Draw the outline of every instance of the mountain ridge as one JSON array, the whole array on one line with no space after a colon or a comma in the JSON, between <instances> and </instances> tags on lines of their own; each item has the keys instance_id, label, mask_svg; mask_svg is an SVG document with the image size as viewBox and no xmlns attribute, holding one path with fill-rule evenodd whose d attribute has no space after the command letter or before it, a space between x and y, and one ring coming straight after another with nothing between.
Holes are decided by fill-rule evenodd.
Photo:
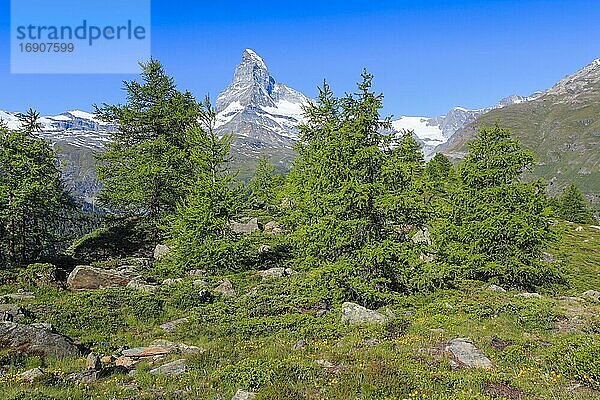
<instances>
[{"instance_id":1,"label":"mountain ridge","mask_svg":"<svg viewBox=\"0 0 600 400\"><path fill-rule=\"evenodd\" d=\"M480 127L492 125L497 121L504 127L513 131L514 136L522 141L525 146L533 150L538 160L533 169L532 176L538 176L547 180L550 194L559 194L567 184L574 182L583 190L589 200L596 204L600 204L600 128L600 60L596 59L586 66L562 79L531 101L511 105L501 109L491 110L459 131L444 145L437 149L451 158L458 159L463 157L467 149L466 145Z\"/></svg>"}]
</instances>

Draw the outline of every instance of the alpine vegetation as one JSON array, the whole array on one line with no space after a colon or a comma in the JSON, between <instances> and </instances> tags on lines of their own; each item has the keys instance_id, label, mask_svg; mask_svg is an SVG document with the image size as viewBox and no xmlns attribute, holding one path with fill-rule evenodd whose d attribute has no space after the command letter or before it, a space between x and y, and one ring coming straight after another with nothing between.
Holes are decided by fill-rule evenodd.
<instances>
[{"instance_id":1,"label":"alpine vegetation","mask_svg":"<svg viewBox=\"0 0 600 400\"><path fill-rule=\"evenodd\" d=\"M535 177L536 155L501 121L480 127L460 160L451 160L439 152L426 162L420 138L411 130L394 131L392 119L383 115L384 96L373 89L374 76L365 70L352 92L338 97L325 81L313 101L271 78L261 58L247 49L230 85L213 104L208 97L201 101L179 86L156 58L142 64L140 77L124 83L124 104L99 104L91 118L108 143L95 149L92 162L99 184L92 209L68 191L59 152L47 139L37 111L0 128L0 392L3 399L497 399L595 399L600 391L600 230L587 200L576 185L569 185L560 196L550 197L547 182ZM289 156L289 169L281 161Z\"/></svg>"}]
</instances>

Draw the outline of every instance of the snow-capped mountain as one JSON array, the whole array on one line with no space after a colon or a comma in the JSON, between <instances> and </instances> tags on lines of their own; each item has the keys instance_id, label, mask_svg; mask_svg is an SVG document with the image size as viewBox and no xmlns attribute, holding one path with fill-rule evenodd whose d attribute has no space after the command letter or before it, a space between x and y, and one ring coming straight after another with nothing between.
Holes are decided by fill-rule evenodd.
<instances>
[{"instance_id":1,"label":"snow-capped mountain","mask_svg":"<svg viewBox=\"0 0 600 400\"><path fill-rule=\"evenodd\" d=\"M412 131L422 145L424 154L426 158L431 156L435 151L436 147L445 143L457 132L474 121L479 117L493 109L502 108L513 104L517 104L535 99L540 96L539 92L527 97L515 95L510 96L503 99L493 107L471 110L460 107L453 107L445 116L433 117L417 117L403 116L396 120L392 121L392 127L396 132L407 131Z\"/></svg>"},{"instance_id":2,"label":"snow-capped mountain","mask_svg":"<svg viewBox=\"0 0 600 400\"><path fill-rule=\"evenodd\" d=\"M234 140L233 149L236 153L247 156L262 154L276 153L280 155L291 152L292 143L298 139L296 126L302 121L303 106L310 101L305 95L277 81L270 75L264 60L249 48L243 52L241 61L236 68L232 81L223 92L219 94L215 105L217 112L217 132L221 134L234 133Z\"/></svg>"},{"instance_id":3,"label":"snow-capped mountain","mask_svg":"<svg viewBox=\"0 0 600 400\"><path fill-rule=\"evenodd\" d=\"M95 118L93 114L77 110L71 110L58 115L40 117L41 130L38 135L48 140L58 149L62 164L64 178L67 184L71 189L74 196L87 202L92 203L100 188L96 178L94 156L94 152L102 151L110 141L110 133L116 129L116 125L103 122ZM18 129L21 124L19 118L22 114L0 111L0 119L11 129Z\"/></svg>"},{"instance_id":4,"label":"snow-capped mountain","mask_svg":"<svg viewBox=\"0 0 600 400\"><path fill-rule=\"evenodd\" d=\"M53 116L46 116L40 117L41 131L39 135L53 143L66 144L78 147L82 147L94 150L101 150L110 140L110 133L116 129L116 126L96 119L94 115L90 113L78 110L72 110ZM0 119L11 129L18 129L20 126L20 119L21 114L0 111Z\"/></svg>"}]
</instances>

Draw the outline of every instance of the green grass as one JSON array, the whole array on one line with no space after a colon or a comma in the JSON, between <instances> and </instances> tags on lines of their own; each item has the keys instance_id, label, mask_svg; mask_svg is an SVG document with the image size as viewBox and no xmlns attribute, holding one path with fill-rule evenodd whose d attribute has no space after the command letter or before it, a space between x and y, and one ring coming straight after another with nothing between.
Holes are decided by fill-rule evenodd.
<instances>
[{"instance_id":1,"label":"green grass","mask_svg":"<svg viewBox=\"0 0 600 400\"><path fill-rule=\"evenodd\" d=\"M63 333L94 350L109 353L121 347L147 345L159 338L203 347L204 353L186 356L190 371L177 378L154 377L148 373L149 365L140 366L135 377L113 375L88 386L66 383L59 377L84 368L85 358L57 360L26 357L3 350L0 354L0 364L10 365L10 374L0 380L1 399L229 399L238 388L257 391L259 399L486 399L508 398L537 399L600 399L600 303L590 301L575 303L557 299L559 295L580 296L584 290L600 290L600 231L588 227L576 232L577 225L560 225L564 236L548 250L568 273L568 286L547 288L542 299L514 298L515 292L497 293L483 290L481 281L463 281L456 288L409 296L392 295L387 306L396 316L383 325L346 326L340 323L340 301L322 288L314 278L318 271L293 277L264 281L251 271L229 276L238 294L234 299L215 296L209 301L200 301L198 289L189 282L164 288L153 294L114 289L77 293L48 288L34 288L37 298L22 305L35 312L32 320L51 322ZM448 356L440 352L445 342L456 337L469 337L496 365L492 371L452 370ZM14 378L15 374L40 365L56 377L29 386ZM166 335L158 327L161 323L184 316L191 321ZM315 317L316 311L325 302L332 307L322 318ZM0 286L0 294L15 291L18 284ZM327 360L336 367L324 369L315 360ZM303 339L307 346L294 350L292 345ZM221 277L209 277L207 281L213 286ZM368 339L379 339L379 344L369 346ZM182 357L172 354L165 361Z\"/></svg>"}]
</instances>

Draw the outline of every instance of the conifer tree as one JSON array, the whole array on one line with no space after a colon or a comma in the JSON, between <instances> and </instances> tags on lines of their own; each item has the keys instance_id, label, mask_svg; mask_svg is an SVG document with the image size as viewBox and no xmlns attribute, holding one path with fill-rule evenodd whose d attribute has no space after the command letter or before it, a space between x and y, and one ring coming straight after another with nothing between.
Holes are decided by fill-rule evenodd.
<instances>
[{"instance_id":1,"label":"conifer tree","mask_svg":"<svg viewBox=\"0 0 600 400\"><path fill-rule=\"evenodd\" d=\"M575 184L571 184L566 187L562 195L560 196L558 204L560 217L571 222L583 224L591 224L595 223L595 219L580 189Z\"/></svg>"},{"instance_id":2,"label":"conifer tree","mask_svg":"<svg viewBox=\"0 0 600 400\"><path fill-rule=\"evenodd\" d=\"M445 218L439 219L435 225L434 239L442 259L463 269L467 277L485 280L494 280L506 284L529 287L557 279L558 276L551 266L539 260L544 247L552 237L549 218L546 212L547 199L544 190L545 186L542 181L527 182L521 181L521 174L529 169L535 159L529 150L523 149L519 141L512 138L511 132L496 125L492 127L484 127L469 145L469 153L459 166L459 186L449 194L450 207Z\"/></svg>"},{"instance_id":3,"label":"conifer tree","mask_svg":"<svg viewBox=\"0 0 600 400\"><path fill-rule=\"evenodd\" d=\"M200 115L200 123L190 127L187 132L191 145L190 157L193 168L193 179L190 191L177 207L174 216L170 218L169 235L174 246L175 257L178 264L184 268L191 266L195 268L200 267L210 270L235 269L241 261L240 254L236 254L234 247L236 238L230 226L230 222L243 204L242 193L235 181L235 175L229 172L231 135L226 135L219 138L214 131L216 114L207 97L203 104Z\"/></svg>"},{"instance_id":4,"label":"conifer tree","mask_svg":"<svg viewBox=\"0 0 600 400\"><path fill-rule=\"evenodd\" d=\"M157 60L153 59L146 63L141 63L141 82L133 81L123 83L127 96L126 105L104 105L96 108L96 114L100 119L117 124L118 128L112 135L112 141L104 153L98 155L98 176L103 184L99 199L111 209L126 215L144 215L154 218L173 212L177 203L184 197L190 182L192 165L190 164L191 144L188 136L189 128L195 124L199 116L199 106L190 93L178 91L173 79L167 75L162 66Z\"/></svg>"},{"instance_id":5,"label":"conifer tree","mask_svg":"<svg viewBox=\"0 0 600 400\"><path fill-rule=\"evenodd\" d=\"M274 166L269 161L267 157L261 156L258 161L256 169L253 176L247 185L248 197L248 206L253 209L266 209L276 201L276 193L282 186L284 179L281 175L277 174Z\"/></svg>"},{"instance_id":6,"label":"conifer tree","mask_svg":"<svg viewBox=\"0 0 600 400\"><path fill-rule=\"evenodd\" d=\"M61 177L57 155L48 142L35 136L40 127L38 113L30 109L26 115L21 118L21 129L9 130L5 127L0 128L0 265L21 265L38 260L41 256L48 256L60 243L61 239L58 234L59 220L65 211L72 207L73 203L68 195Z\"/></svg>"},{"instance_id":7,"label":"conifer tree","mask_svg":"<svg viewBox=\"0 0 600 400\"><path fill-rule=\"evenodd\" d=\"M410 135L403 135L399 140L383 133L390 124L389 119L380 118L379 111L382 107L382 96L372 92L372 75L364 72L356 94L336 99L326 82L320 90L316 102L305 109L306 123L300 127L301 139L296 148L298 156L288 177L288 193L292 206L286 217L287 225L292 226L298 259L312 265L339 261L349 266L351 275L369 281L383 277L391 286L399 287L405 282L408 258L406 253L411 247L409 236L411 230L424 224L424 211L414 179L423 167L422 155L418 145Z\"/></svg>"}]
</instances>

